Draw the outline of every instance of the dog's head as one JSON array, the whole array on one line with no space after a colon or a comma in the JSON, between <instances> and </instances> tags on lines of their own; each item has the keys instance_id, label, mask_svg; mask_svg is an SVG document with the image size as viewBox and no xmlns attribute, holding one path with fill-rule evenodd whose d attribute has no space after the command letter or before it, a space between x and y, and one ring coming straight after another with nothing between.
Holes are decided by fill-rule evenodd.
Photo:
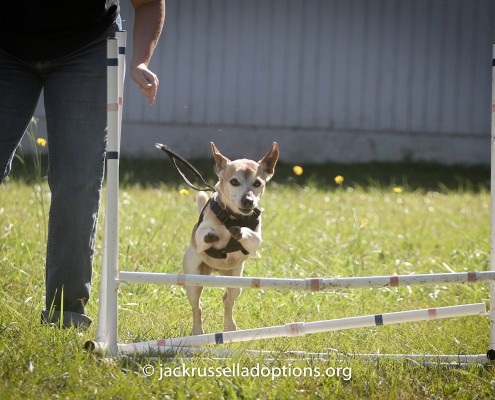
<instances>
[{"instance_id":1,"label":"dog's head","mask_svg":"<svg viewBox=\"0 0 495 400\"><path fill-rule=\"evenodd\" d=\"M215 186L216 191L218 192L220 201L234 213L244 215L249 215L258 205L266 184L273 176L276 163L279 155L278 144L274 142L271 149L260 161L256 162L252 160L242 159L231 161L220 153L214 143L211 143L212 151L215 159L216 171L219 180Z\"/></svg>"}]
</instances>

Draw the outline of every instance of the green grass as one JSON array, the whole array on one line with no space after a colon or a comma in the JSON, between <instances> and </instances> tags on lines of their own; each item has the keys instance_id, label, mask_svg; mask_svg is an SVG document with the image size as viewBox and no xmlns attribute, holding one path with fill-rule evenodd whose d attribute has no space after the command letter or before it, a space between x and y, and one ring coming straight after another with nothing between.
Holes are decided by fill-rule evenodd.
<instances>
[{"instance_id":1,"label":"green grass","mask_svg":"<svg viewBox=\"0 0 495 400\"><path fill-rule=\"evenodd\" d=\"M431 398L493 398L495 392L493 369L473 367L465 369L414 366L405 361L364 362L360 359L320 361L292 361L279 354L273 362L260 357L238 356L226 361L201 356L191 359L160 360L142 357L129 360L103 360L82 350L86 340L95 338L96 323L87 331L53 329L39 324L44 292L45 222L44 214L50 202L47 181L32 182L28 161L25 173L19 167L9 183L0 186L0 272L2 276L0 318L0 398L155 398L178 399L201 398L249 399L358 398L416 399ZM303 176L291 176L291 165L281 165L263 200L263 242L260 259L248 260L245 276L283 277L356 276L483 270L489 269L489 237L490 197L487 185L490 170L485 167L462 168L404 164L304 166ZM169 163L123 162L120 204L120 266L122 270L180 273L182 254L188 243L190 230L197 217L192 193L183 197L177 193L180 186ZM469 285L384 289L338 290L328 293L244 290L236 305L236 318L240 329L468 303L489 301L488 285ZM289 339L283 338L237 344L223 348L283 351L287 350L397 353L436 354L484 354L488 347L488 321L485 316L454 319L324 333ZM148 285L124 285L119 290L119 342L128 342L188 335L191 329L191 313L183 288ZM242 368L284 368L288 371L324 372L328 368L351 368L353 378L316 376L282 377L160 377L160 372L176 368L225 368L235 364ZM208 333L222 330L222 289L208 288L203 295L205 328ZM87 311L96 321L101 258L102 228L100 223L92 295ZM146 378L141 368L149 364L155 367L155 375ZM346 177L341 188L332 181L337 173ZM198 163L200 171L211 171L211 165ZM403 189L402 194L391 191L397 184Z\"/></svg>"}]
</instances>

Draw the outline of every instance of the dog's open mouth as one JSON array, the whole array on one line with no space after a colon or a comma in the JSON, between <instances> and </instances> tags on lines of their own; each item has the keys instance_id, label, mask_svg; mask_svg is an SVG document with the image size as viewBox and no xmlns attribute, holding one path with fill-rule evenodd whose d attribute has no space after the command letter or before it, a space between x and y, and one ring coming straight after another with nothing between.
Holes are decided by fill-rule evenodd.
<instances>
[{"instance_id":1,"label":"dog's open mouth","mask_svg":"<svg viewBox=\"0 0 495 400\"><path fill-rule=\"evenodd\" d=\"M248 215L248 214L252 213L254 208L239 208L240 213L244 215Z\"/></svg>"}]
</instances>

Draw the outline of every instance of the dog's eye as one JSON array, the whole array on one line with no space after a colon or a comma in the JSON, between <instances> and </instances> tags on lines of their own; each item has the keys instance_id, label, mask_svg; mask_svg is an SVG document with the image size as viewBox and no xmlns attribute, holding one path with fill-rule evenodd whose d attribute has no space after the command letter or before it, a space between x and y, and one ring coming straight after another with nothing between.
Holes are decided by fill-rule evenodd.
<instances>
[{"instance_id":1,"label":"dog's eye","mask_svg":"<svg viewBox=\"0 0 495 400\"><path fill-rule=\"evenodd\" d=\"M230 184L233 186L240 186L240 182L235 178L234 178L230 180Z\"/></svg>"},{"instance_id":2,"label":"dog's eye","mask_svg":"<svg viewBox=\"0 0 495 400\"><path fill-rule=\"evenodd\" d=\"M259 180L256 180L253 184L254 187L257 188L261 186L262 184L263 183Z\"/></svg>"}]
</instances>

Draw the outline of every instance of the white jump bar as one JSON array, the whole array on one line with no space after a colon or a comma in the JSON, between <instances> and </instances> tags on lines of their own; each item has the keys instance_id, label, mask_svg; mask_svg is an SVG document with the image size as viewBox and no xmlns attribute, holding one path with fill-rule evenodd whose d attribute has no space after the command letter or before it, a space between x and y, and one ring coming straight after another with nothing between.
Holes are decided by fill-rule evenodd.
<instances>
[{"instance_id":1,"label":"white jump bar","mask_svg":"<svg viewBox=\"0 0 495 400\"><path fill-rule=\"evenodd\" d=\"M280 278L234 277L202 275L131 272L121 271L117 281L121 284L158 284L188 286L197 286L231 288L246 288L310 291L321 291L335 289L392 287L407 286L419 286L443 284L464 284L495 281L495 271L434 274L402 275L361 277L327 278L288 279Z\"/></svg>"},{"instance_id":2,"label":"white jump bar","mask_svg":"<svg viewBox=\"0 0 495 400\"><path fill-rule=\"evenodd\" d=\"M476 303L461 305L388 313L311 322L290 323L285 325L200 335L196 336L179 337L127 344L119 344L119 350L120 354L153 353L160 353L169 351L170 347L198 347L202 346L283 337L292 337L325 332L411 322L475 315L486 315L485 303Z\"/></svg>"}]
</instances>

